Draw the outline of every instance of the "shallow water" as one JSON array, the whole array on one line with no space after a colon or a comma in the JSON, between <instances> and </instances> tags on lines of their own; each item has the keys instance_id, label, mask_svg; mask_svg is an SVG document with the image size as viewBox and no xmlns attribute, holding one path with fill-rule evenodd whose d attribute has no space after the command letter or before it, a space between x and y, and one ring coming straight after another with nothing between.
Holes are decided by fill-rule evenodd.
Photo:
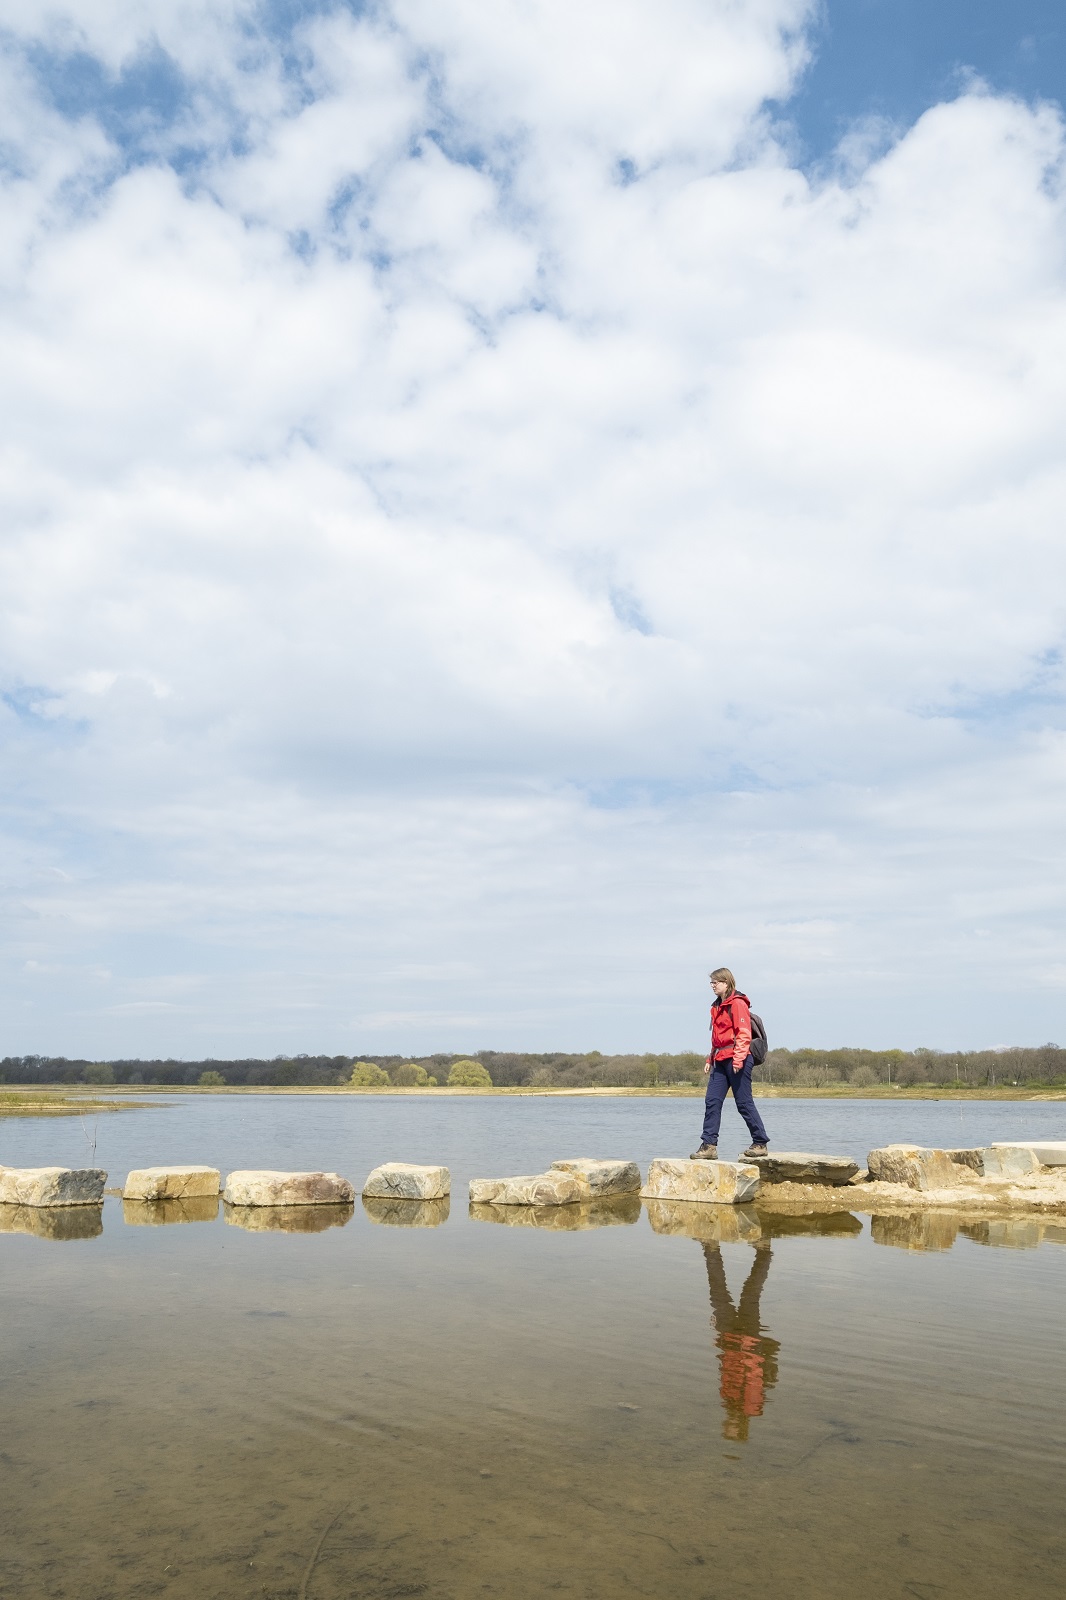
<instances>
[{"instance_id":1,"label":"shallow water","mask_svg":"<svg viewBox=\"0 0 1066 1600\"><path fill-rule=\"evenodd\" d=\"M212 1205L151 1213L108 1199L101 1226L67 1237L1 1233L0 1596L304 1597L308 1600L516 1596L836 1597L867 1590L929 1599L1062 1593L1066 1391L1063 1351L1066 1227L932 1217L763 1219L755 1208L642 1206L631 1201L529 1214L465 1205L466 1177L535 1169L569 1154L684 1154L698 1131L698 1102L642 1100L472 1100L183 1097L171 1106L99 1118L96 1159L119 1185L130 1166L192 1159L220 1166L334 1167L357 1182L381 1159L446 1159L454 1174L451 1206L322 1208L311 1231L276 1231ZM1063 1137L1066 1105L764 1101L776 1145L856 1154L896 1137L959 1145L1028 1134ZM0 1162L86 1164L93 1127L45 1120L0 1124Z\"/></svg>"}]
</instances>

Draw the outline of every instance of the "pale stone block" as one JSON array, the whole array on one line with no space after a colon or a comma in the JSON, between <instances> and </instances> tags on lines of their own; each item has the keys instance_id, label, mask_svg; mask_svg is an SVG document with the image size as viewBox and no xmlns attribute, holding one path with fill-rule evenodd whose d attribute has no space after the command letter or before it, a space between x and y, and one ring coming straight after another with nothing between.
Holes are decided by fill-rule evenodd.
<instances>
[{"instance_id":1,"label":"pale stone block","mask_svg":"<svg viewBox=\"0 0 1066 1600\"><path fill-rule=\"evenodd\" d=\"M184 1199L140 1200L123 1198L123 1219L126 1224L132 1226L152 1226L215 1221L218 1215L220 1200L217 1192L212 1195L191 1196Z\"/></svg>"},{"instance_id":2,"label":"pale stone block","mask_svg":"<svg viewBox=\"0 0 1066 1600\"><path fill-rule=\"evenodd\" d=\"M754 1206L712 1206L686 1201L648 1199L645 1204L650 1226L656 1234L682 1237L706 1243L758 1242L763 1236L763 1224Z\"/></svg>"},{"instance_id":3,"label":"pale stone block","mask_svg":"<svg viewBox=\"0 0 1066 1600\"><path fill-rule=\"evenodd\" d=\"M448 1197L426 1200L396 1199L366 1196L365 1191L362 1202L364 1212L371 1222L381 1225L422 1228L439 1226L447 1221L450 1213L450 1201Z\"/></svg>"},{"instance_id":4,"label":"pale stone block","mask_svg":"<svg viewBox=\"0 0 1066 1600\"><path fill-rule=\"evenodd\" d=\"M177 1200L195 1197L217 1197L220 1191L220 1172L216 1169L191 1165L149 1167L132 1171L128 1174L123 1191L123 1200L148 1201Z\"/></svg>"},{"instance_id":5,"label":"pale stone block","mask_svg":"<svg viewBox=\"0 0 1066 1600\"><path fill-rule=\"evenodd\" d=\"M997 1144L982 1151L984 1177L997 1178L1013 1178L1029 1176L1041 1169L1041 1163L1032 1148L1025 1146L1016 1146Z\"/></svg>"},{"instance_id":6,"label":"pale stone block","mask_svg":"<svg viewBox=\"0 0 1066 1600\"><path fill-rule=\"evenodd\" d=\"M641 1176L638 1166L633 1162L611 1159L575 1158L551 1163L551 1169L569 1172L578 1177L587 1180L591 1197L604 1197L612 1195L639 1194L641 1186Z\"/></svg>"},{"instance_id":7,"label":"pale stone block","mask_svg":"<svg viewBox=\"0 0 1066 1600\"><path fill-rule=\"evenodd\" d=\"M401 1162L390 1162L375 1168L366 1179L362 1191L363 1198L399 1199L407 1201L436 1200L450 1195L450 1173L448 1167L432 1165L419 1165Z\"/></svg>"},{"instance_id":8,"label":"pale stone block","mask_svg":"<svg viewBox=\"0 0 1066 1600\"><path fill-rule=\"evenodd\" d=\"M246 1170L230 1173L225 1184L225 1200L233 1206L270 1207L351 1203L354 1199L354 1189L349 1181L334 1173L318 1172L286 1172L262 1170Z\"/></svg>"},{"instance_id":9,"label":"pale stone block","mask_svg":"<svg viewBox=\"0 0 1066 1600\"><path fill-rule=\"evenodd\" d=\"M568 1172L550 1171L541 1174L494 1179L472 1179L469 1185L470 1202L506 1205L557 1206L575 1203L589 1198L588 1182Z\"/></svg>"},{"instance_id":10,"label":"pale stone block","mask_svg":"<svg viewBox=\"0 0 1066 1600\"><path fill-rule=\"evenodd\" d=\"M844 1186L859 1172L858 1163L850 1158L799 1152L781 1152L773 1151L764 1156L746 1157L746 1161L757 1167L765 1183L791 1182L837 1186Z\"/></svg>"},{"instance_id":11,"label":"pale stone block","mask_svg":"<svg viewBox=\"0 0 1066 1600\"><path fill-rule=\"evenodd\" d=\"M273 1231L305 1234L320 1233L336 1226L344 1226L354 1215L354 1201L343 1203L324 1203L320 1202L274 1205L226 1205L224 1209L225 1223L245 1230L258 1232Z\"/></svg>"},{"instance_id":12,"label":"pale stone block","mask_svg":"<svg viewBox=\"0 0 1066 1600\"><path fill-rule=\"evenodd\" d=\"M102 1202L107 1173L100 1169L65 1169L58 1166L36 1169L0 1168L0 1203L36 1207L97 1205Z\"/></svg>"},{"instance_id":13,"label":"pale stone block","mask_svg":"<svg viewBox=\"0 0 1066 1600\"><path fill-rule=\"evenodd\" d=\"M62 1242L95 1238L103 1233L102 1205L81 1204L56 1207L23 1206L0 1203L0 1233L22 1234L53 1241Z\"/></svg>"},{"instance_id":14,"label":"pale stone block","mask_svg":"<svg viewBox=\"0 0 1066 1600\"><path fill-rule=\"evenodd\" d=\"M760 1175L757 1167L748 1164L675 1158L658 1158L651 1163L642 1196L646 1199L661 1199L737 1205L753 1199L759 1187Z\"/></svg>"},{"instance_id":15,"label":"pale stone block","mask_svg":"<svg viewBox=\"0 0 1066 1600\"><path fill-rule=\"evenodd\" d=\"M908 1144L897 1144L870 1151L868 1159L870 1180L900 1184L921 1191L948 1188L967 1181L963 1170L941 1149L931 1149Z\"/></svg>"},{"instance_id":16,"label":"pale stone block","mask_svg":"<svg viewBox=\"0 0 1066 1600\"><path fill-rule=\"evenodd\" d=\"M1026 1148L1032 1151L1038 1161L1045 1166L1066 1166L1066 1141L1031 1140L993 1142L991 1149L1010 1148Z\"/></svg>"},{"instance_id":17,"label":"pale stone block","mask_svg":"<svg viewBox=\"0 0 1066 1600\"><path fill-rule=\"evenodd\" d=\"M957 1165L967 1167L981 1176L984 1172L984 1153L983 1148L954 1148L952 1149L945 1149L944 1154Z\"/></svg>"}]
</instances>

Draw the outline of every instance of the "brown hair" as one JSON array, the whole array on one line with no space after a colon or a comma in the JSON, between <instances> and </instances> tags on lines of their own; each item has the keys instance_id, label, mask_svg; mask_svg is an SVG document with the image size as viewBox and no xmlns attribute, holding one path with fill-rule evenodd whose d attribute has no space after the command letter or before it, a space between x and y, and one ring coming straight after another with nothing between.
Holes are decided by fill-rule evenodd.
<instances>
[{"instance_id":1,"label":"brown hair","mask_svg":"<svg viewBox=\"0 0 1066 1600\"><path fill-rule=\"evenodd\" d=\"M725 982L728 986L729 992L726 998L730 997L736 990L736 982L733 973L727 968L721 967L713 970L709 975L711 982Z\"/></svg>"}]
</instances>

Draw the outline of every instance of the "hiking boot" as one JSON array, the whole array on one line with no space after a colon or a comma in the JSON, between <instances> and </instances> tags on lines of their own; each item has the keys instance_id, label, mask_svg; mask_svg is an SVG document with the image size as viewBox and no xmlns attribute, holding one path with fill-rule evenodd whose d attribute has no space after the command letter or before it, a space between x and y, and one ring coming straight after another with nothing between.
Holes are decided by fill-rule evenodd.
<instances>
[{"instance_id":1,"label":"hiking boot","mask_svg":"<svg viewBox=\"0 0 1066 1600\"><path fill-rule=\"evenodd\" d=\"M754 1143L742 1152L742 1158L749 1158L764 1157L768 1155L768 1149L766 1144Z\"/></svg>"},{"instance_id":2,"label":"hiking boot","mask_svg":"<svg viewBox=\"0 0 1066 1600\"><path fill-rule=\"evenodd\" d=\"M705 1144L701 1144L699 1149L691 1154L690 1159L697 1160L707 1160L714 1161L718 1159L717 1146Z\"/></svg>"}]
</instances>

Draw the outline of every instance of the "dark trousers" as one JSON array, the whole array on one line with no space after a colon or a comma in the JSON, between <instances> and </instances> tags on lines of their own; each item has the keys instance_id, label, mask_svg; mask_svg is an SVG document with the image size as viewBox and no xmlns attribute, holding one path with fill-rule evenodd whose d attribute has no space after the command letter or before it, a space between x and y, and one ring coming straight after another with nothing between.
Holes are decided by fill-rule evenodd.
<instances>
[{"instance_id":1,"label":"dark trousers","mask_svg":"<svg viewBox=\"0 0 1066 1600\"><path fill-rule=\"evenodd\" d=\"M752 1087L753 1057L749 1053L740 1072L734 1072L731 1058L724 1061L716 1061L708 1078L702 1139L704 1144L717 1146L724 1101L731 1088L735 1102L747 1126L753 1143L768 1143L768 1137L754 1099Z\"/></svg>"}]
</instances>

